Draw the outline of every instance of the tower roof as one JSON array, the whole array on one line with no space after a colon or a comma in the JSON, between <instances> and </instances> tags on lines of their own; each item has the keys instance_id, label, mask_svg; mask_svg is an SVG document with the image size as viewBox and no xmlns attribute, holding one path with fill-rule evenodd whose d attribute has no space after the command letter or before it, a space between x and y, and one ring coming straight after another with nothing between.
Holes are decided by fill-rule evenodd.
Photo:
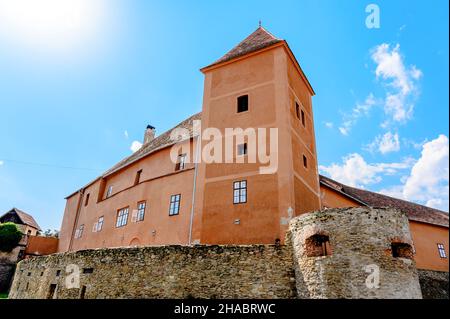
<instances>
[{"instance_id":1,"label":"tower roof","mask_svg":"<svg viewBox=\"0 0 450 319\"><path fill-rule=\"evenodd\" d=\"M208 67L231 60L238 57L257 51L283 41L283 40L276 37L269 32L261 26L260 27L227 53L222 57L207 67Z\"/></svg>"}]
</instances>

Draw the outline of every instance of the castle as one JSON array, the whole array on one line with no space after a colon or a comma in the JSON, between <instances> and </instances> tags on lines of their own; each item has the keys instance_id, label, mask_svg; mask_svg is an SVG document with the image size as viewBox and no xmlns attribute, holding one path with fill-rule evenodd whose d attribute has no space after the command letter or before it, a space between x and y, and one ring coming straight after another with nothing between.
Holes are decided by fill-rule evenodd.
<instances>
[{"instance_id":1,"label":"castle","mask_svg":"<svg viewBox=\"0 0 450 319\"><path fill-rule=\"evenodd\" d=\"M148 126L140 149L85 186L68 196L61 229L58 251L62 253L98 248L168 245L225 244L239 245L284 243L290 220L311 211L347 207L393 207L408 215L415 261L419 269L448 271L448 214L437 210L363 190L353 188L319 175L317 160L312 101L314 91L287 42L276 37L263 28L259 28L216 62L201 69L205 77L202 112L192 116L165 133L155 137L155 127ZM197 160L205 154L205 140L215 134L205 132L212 127L219 136L214 139L220 144L214 151L220 160L206 161ZM258 128L256 137L248 130ZM272 140L276 141L276 149L271 150ZM270 154L267 161L262 161L268 150ZM227 128L241 128L230 133ZM261 129L266 135L259 134Z\"/></svg>"}]
</instances>

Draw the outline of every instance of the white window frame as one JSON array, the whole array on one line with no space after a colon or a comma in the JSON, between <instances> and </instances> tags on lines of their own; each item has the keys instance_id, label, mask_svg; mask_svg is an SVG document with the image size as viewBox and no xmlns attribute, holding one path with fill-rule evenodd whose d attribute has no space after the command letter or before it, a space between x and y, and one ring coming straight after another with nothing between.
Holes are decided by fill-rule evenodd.
<instances>
[{"instance_id":1,"label":"white window frame","mask_svg":"<svg viewBox=\"0 0 450 319\"><path fill-rule=\"evenodd\" d=\"M242 180L240 181L234 181L233 184L233 204L243 204L247 203L247 180Z\"/></svg>"},{"instance_id":2,"label":"white window frame","mask_svg":"<svg viewBox=\"0 0 450 319\"><path fill-rule=\"evenodd\" d=\"M136 222L143 221L145 217L146 205L146 201L140 201L142 202L138 202L138 206L137 213Z\"/></svg>"},{"instance_id":3,"label":"white window frame","mask_svg":"<svg viewBox=\"0 0 450 319\"><path fill-rule=\"evenodd\" d=\"M96 232L100 232L102 230L104 222L104 216L100 216L98 219L98 220L96 224Z\"/></svg>"},{"instance_id":4,"label":"white window frame","mask_svg":"<svg viewBox=\"0 0 450 319\"><path fill-rule=\"evenodd\" d=\"M126 207L119 210L118 209L116 223L116 228L120 228L126 226L128 222L129 208L130 207Z\"/></svg>"},{"instance_id":5,"label":"white window frame","mask_svg":"<svg viewBox=\"0 0 450 319\"><path fill-rule=\"evenodd\" d=\"M439 254L440 256L440 258L447 258L447 254L446 253L444 244L438 243L437 245Z\"/></svg>"},{"instance_id":6,"label":"white window frame","mask_svg":"<svg viewBox=\"0 0 450 319\"><path fill-rule=\"evenodd\" d=\"M175 195L171 195L170 199L169 212L169 216L174 216L179 215L179 212L181 204L181 194L177 194Z\"/></svg>"}]
</instances>

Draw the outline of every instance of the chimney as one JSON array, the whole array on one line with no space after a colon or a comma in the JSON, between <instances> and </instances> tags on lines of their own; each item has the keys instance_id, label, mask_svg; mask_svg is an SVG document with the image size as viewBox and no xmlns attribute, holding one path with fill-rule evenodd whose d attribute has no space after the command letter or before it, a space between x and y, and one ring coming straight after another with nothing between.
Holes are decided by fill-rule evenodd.
<instances>
[{"instance_id":1,"label":"chimney","mask_svg":"<svg viewBox=\"0 0 450 319\"><path fill-rule=\"evenodd\" d=\"M155 127L148 125L145 132L144 137L143 145L144 143L144 145L150 142L154 139L155 135Z\"/></svg>"}]
</instances>

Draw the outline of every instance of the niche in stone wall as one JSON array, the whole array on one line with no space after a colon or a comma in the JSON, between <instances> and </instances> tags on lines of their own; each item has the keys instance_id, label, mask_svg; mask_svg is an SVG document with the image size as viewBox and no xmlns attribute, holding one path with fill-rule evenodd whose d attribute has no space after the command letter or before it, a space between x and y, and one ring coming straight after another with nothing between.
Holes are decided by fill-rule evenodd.
<instances>
[{"instance_id":1,"label":"niche in stone wall","mask_svg":"<svg viewBox=\"0 0 450 319\"><path fill-rule=\"evenodd\" d=\"M306 239L305 244L305 253L307 257L313 257L330 256L332 253L332 251L328 235L320 234L315 234Z\"/></svg>"},{"instance_id":2,"label":"niche in stone wall","mask_svg":"<svg viewBox=\"0 0 450 319\"><path fill-rule=\"evenodd\" d=\"M391 245L392 256L395 258L402 258L413 259L414 252L412 246L406 243L400 242L392 242Z\"/></svg>"}]
</instances>

